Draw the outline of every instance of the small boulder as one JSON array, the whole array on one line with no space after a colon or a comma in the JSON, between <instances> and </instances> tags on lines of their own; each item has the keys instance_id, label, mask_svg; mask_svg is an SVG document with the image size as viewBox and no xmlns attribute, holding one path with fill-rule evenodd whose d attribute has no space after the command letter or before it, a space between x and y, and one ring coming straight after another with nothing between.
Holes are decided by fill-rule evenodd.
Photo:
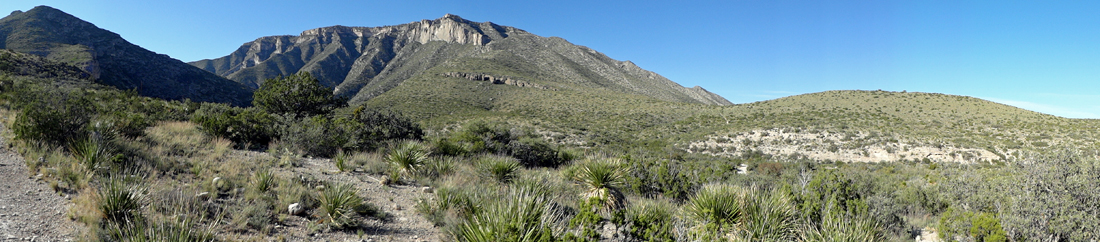
<instances>
[{"instance_id":1,"label":"small boulder","mask_svg":"<svg viewBox=\"0 0 1100 242\"><path fill-rule=\"evenodd\" d=\"M429 187L422 187L421 190L423 193L432 193L434 192L433 188Z\"/></svg>"},{"instance_id":2,"label":"small boulder","mask_svg":"<svg viewBox=\"0 0 1100 242\"><path fill-rule=\"evenodd\" d=\"M305 212L305 208L299 203L293 203L288 206L288 212L292 215L300 215L304 213Z\"/></svg>"}]
</instances>

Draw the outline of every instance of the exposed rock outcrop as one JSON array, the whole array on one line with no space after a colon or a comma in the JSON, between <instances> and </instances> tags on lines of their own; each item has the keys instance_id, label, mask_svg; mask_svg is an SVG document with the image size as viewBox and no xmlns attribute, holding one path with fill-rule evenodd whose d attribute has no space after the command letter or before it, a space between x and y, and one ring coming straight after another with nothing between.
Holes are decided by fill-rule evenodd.
<instances>
[{"instance_id":1,"label":"exposed rock outcrop","mask_svg":"<svg viewBox=\"0 0 1100 242\"><path fill-rule=\"evenodd\" d=\"M309 72L338 95L350 98L350 103L360 103L387 92L405 81L419 76L423 78L440 78L439 72L426 72L434 68L444 68L444 72L467 73L481 73L499 78L510 73L522 73L524 80L504 77L501 84L529 87L565 86L589 89L596 88L641 95L668 101L723 105L732 104L724 99L701 88L686 88L655 73L640 68L628 61L617 61L587 47L575 45L557 37L541 37L513 27L502 26L489 22L473 22L448 13L442 18L381 27L359 27L333 26L307 30L296 36L275 36L263 37L243 45L236 51L227 56L215 59L197 61L190 64L257 89L264 80L303 71Z\"/></svg>"},{"instance_id":2,"label":"exposed rock outcrop","mask_svg":"<svg viewBox=\"0 0 1100 242\"><path fill-rule=\"evenodd\" d=\"M474 81L484 81L489 82L493 84L499 84L516 86L521 87L527 87L543 89L549 89L549 88L533 83L528 82L526 81L518 80L508 77L496 77L488 74L472 73L451 72L447 72L442 75L450 77L462 78Z\"/></svg>"}]
</instances>

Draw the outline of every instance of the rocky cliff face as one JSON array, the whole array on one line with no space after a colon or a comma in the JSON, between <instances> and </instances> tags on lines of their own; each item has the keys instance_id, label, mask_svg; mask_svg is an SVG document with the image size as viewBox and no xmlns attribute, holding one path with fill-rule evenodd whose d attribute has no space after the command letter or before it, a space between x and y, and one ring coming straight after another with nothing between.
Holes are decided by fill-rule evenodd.
<instances>
[{"instance_id":1,"label":"rocky cliff face","mask_svg":"<svg viewBox=\"0 0 1100 242\"><path fill-rule=\"evenodd\" d=\"M648 96L664 100L724 105L731 103L718 96L701 89L685 88L655 73L644 70L629 62L617 61L586 47L574 45L560 38L541 37L513 27L502 26L487 22L473 22L448 13L442 18L384 27L356 27L336 26L307 30L296 36L275 36L263 37L243 45L230 55L216 59L196 61L190 64L236 81L252 88L258 88L264 80L301 71L310 72L339 95L349 97L353 103L362 102L390 90L411 77L421 75L444 77L446 73L477 73L490 76L509 76L524 80L523 86L552 87L566 85L584 88L600 88Z\"/></svg>"},{"instance_id":2,"label":"rocky cliff face","mask_svg":"<svg viewBox=\"0 0 1100 242\"><path fill-rule=\"evenodd\" d=\"M0 20L0 48L41 56L52 60L75 65L84 69L97 82L126 90L135 89L142 95L168 99L187 99L198 101L230 103L236 105L249 105L251 97L250 90L237 83L194 67L165 55L155 53L130 43L117 34L97 27L92 24L56 9L45 6L38 6L26 12L17 11Z\"/></svg>"}]
</instances>

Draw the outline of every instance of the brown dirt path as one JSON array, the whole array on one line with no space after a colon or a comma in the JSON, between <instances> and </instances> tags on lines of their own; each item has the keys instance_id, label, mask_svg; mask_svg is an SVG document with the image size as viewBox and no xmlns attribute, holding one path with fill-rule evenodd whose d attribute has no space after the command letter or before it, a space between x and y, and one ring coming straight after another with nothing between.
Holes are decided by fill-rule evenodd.
<instances>
[{"instance_id":1,"label":"brown dirt path","mask_svg":"<svg viewBox=\"0 0 1100 242\"><path fill-rule=\"evenodd\" d=\"M0 136L0 241L72 241L78 224L66 218L66 213L72 202L55 192L46 184L29 173L23 157L14 151L8 149L7 139ZM7 129L0 124L0 130Z\"/></svg>"}]
</instances>

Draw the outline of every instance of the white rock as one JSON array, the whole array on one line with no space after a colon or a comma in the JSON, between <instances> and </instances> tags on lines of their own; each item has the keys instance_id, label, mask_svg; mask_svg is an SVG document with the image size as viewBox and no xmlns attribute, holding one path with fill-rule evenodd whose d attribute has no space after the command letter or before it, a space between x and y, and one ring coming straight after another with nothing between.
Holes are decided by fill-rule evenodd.
<instances>
[{"instance_id":1,"label":"white rock","mask_svg":"<svg viewBox=\"0 0 1100 242\"><path fill-rule=\"evenodd\" d=\"M430 187L422 187L421 190L424 193L433 193L434 190Z\"/></svg>"},{"instance_id":2,"label":"white rock","mask_svg":"<svg viewBox=\"0 0 1100 242\"><path fill-rule=\"evenodd\" d=\"M304 214L305 209L300 203L293 203L288 206L288 212L292 215L301 215L303 212Z\"/></svg>"}]
</instances>

